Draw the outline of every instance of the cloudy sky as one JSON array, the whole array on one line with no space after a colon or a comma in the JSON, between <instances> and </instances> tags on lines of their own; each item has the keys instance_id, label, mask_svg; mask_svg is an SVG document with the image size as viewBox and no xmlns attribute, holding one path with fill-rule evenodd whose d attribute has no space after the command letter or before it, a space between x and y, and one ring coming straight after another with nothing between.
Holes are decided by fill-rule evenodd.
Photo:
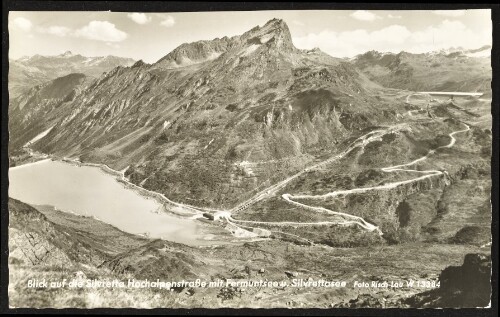
<instances>
[{"instance_id":1,"label":"cloudy sky","mask_svg":"<svg viewBox=\"0 0 500 317\"><path fill-rule=\"evenodd\" d=\"M241 34L257 25L262 25L272 18L281 18L289 25L295 47L307 49L318 47L330 55L338 57L350 57L371 50L386 52L396 52L405 51L417 53L456 47L477 48L492 43L492 26L490 10L410 11L381 11L377 10L365 11L315 11L306 11L205 12L191 13L135 13L113 12L9 12L9 37L10 42L9 57L15 59L36 54L47 55L57 55L69 50L87 56L97 56L112 55L141 59L150 63L155 62L182 43Z\"/></svg>"}]
</instances>

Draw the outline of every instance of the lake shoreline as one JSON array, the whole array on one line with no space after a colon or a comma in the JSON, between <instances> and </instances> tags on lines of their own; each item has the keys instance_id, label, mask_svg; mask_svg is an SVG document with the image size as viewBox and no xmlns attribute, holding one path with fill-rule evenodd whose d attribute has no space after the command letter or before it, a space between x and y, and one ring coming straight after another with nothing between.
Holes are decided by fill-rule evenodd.
<instances>
[{"instance_id":1,"label":"lake shoreline","mask_svg":"<svg viewBox=\"0 0 500 317\"><path fill-rule=\"evenodd\" d=\"M205 212L215 213L215 210L205 209L202 207L196 207L182 204L172 201L162 194L141 187L129 181L125 176L125 170L119 171L113 169L105 164L81 162L77 159L73 159L64 157L62 158L52 155L35 152L28 148L30 157L38 160L9 168L9 170L15 170L22 169L49 161L67 164L72 166L83 167L89 167L98 168L99 171L111 177L125 189L131 190L140 196L146 199L152 199L161 206L153 211L152 209L150 212L158 214L164 213L164 214L181 220L194 221L198 218L202 218ZM254 242L262 240L262 238L254 239L234 239L235 237L231 234L228 236L222 235L215 241L211 239L196 239L203 243L198 245L186 244L190 246L201 247L208 245L205 243L212 241L215 243L209 245L217 245L237 243ZM138 235L147 238L154 239L144 234L130 232L120 229L125 232ZM196 225L206 228L210 224L198 221ZM70 212L84 217L89 217L88 215L77 213ZM160 237L160 239L176 242L171 239ZM108 221L100 220L114 226L116 226ZM182 242L177 242L178 243L187 244ZM208 227L213 227L215 224L212 225ZM90 217L96 218L94 215Z\"/></svg>"},{"instance_id":2,"label":"lake shoreline","mask_svg":"<svg viewBox=\"0 0 500 317\"><path fill-rule=\"evenodd\" d=\"M23 168L48 161L61 162L75 166L82 166L99 168L103 172L113 177L127 188L133 190L145 198L152 198L157 200L168 212L178 216L186 217L187 216L191 216L202 215L202 213L208 211L203 209L203 207L196 207L184 205L173 201L169 199L163 194L146 189L131 182L125 177L124 172L115 170L110 167L106 164L85 162L82 162L76 159L64 158L66 157L61 158L50 154L39 153L27 148L31 158L35 159L40 158L39 160L19 165L13 167L9 167L9 170L13 170ZM173 210L168 206L179 207L189 209L193 212L190 213L184 213Z\"/></svg>"}]
</instances>

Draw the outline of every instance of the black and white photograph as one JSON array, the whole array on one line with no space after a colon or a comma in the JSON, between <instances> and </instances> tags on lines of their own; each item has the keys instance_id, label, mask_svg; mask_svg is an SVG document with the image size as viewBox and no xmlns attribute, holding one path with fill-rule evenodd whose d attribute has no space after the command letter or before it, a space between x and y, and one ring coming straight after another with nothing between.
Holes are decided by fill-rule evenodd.
<instances>
[{"instance_id":1,"label":"black and white photograph","mask_svg":"<svg viewBox=\"0 0 500 317\"><path fill-rule=\"evenodd\" d=\"M8 18L8 106L8 162L8 198L2 213L8 214L8 308L136 308L201 309L223 308L338 309L491 308L492 302L492 9L373 10L360 7L355 10L256 10L179 12L140 10L59 11L9 11Z\"/></svg>"}]
</instances>

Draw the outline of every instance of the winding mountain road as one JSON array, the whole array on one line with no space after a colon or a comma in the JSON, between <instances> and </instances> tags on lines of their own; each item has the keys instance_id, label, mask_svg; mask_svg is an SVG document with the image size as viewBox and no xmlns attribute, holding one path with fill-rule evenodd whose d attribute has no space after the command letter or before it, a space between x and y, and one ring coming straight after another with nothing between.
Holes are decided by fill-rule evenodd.
<instances>
[{"instance_id":1,"label":"winding mountain road","mask_svg":"<svg viewBox=\"0 0 500 317\"><path fill-rule=\"evenodd\" d=\"M408 163L381 168L382 171L387 173L394 172L408 172L421 174L425 175L402 181L392 182L387 184L376 186L333 191L322 195L294 195L287 193L283 194L282 198L289 203L299 207L321 213L340 216L345 221L301 222L271 222L244 220L239 220L232 218L229 214L228 221L235 223L241 223L259 225L288 226L311 226L330 225L334 224L341 225L349 225L354 224L368 231L375 231L381 235L382 231L376 226L357 216L320 207L308 205L297 201L301 199L320 199L333 198L339 196L345 197L346 195L364 193L371 191L393 189L399 186L423 180L428 178L445 174L445 171L435 170L429 170L423 171L407 168L427 159L430 155L434 154L437 150L444 148L451 148L456 142L455 134L461 133L469 131L470 127L466 124L462 122L466 127L461 130L455 131L449 134L450 142L446 145L441 146L429 151L426 155ZM355 144L344 151L340 154L326 161L309 168L308 170L316 168L322 165L344 156L359 146L363 147L370 142L381 137L380 133L385 134L391 130L384 131L378 130L371 132L354 142ZM361 144L357 144L360 139L362 139Z\"/></svg>"},{"instance_id":2,"label":"winding mountain road","mask_svg":"<svg viewBox=\"0 0 500 317\"><path fill-rule=\"evenodd\" d=\"M381 233L378 227L366 222L365 220L359 217L344 213L333 211L325 208L306 205L295 201L297 199L318 199L333 198L339 196L344 196L356 193L363 193L378 190L386 190L393 189L399 186L404 185L423 180L428 178L445 174L445 171L433 170L420 171L415 169L407 169L407 167L412 166L427 159L431 155L441 148L451 148L456 142L454 135L468 131L471 129L467 124L463 123L467 128L461 130L455 131L449 134L450 140L449 144L441 146L433 150L429 150L426 155L411 162L403 164L382 168L381 169L382 171L387 173L400 171L405 172L419 173L425 175L410 179L389 183L384 185L335 191L321 195L299 195L283 194L282 196L286 201L304 208L323 213L338 215L352 219L352 222L369 231L376 231Z\"/></svg>"},{"instance_id":3,"label":"winding mountain road","mask_svg":"<svg viewBox=\"0 0 500 317\"><path fill-rule=\"evenodd\" d=\"M262 199L271 197L293 180L310 171L322 167L343 157L359 146L363 147L374 140L378 140L386 134L393 133L403 130L407 130L410 128L405 124L400 124L386 128L372 131L360 137L353 142L342 152L326 160L306 168L287 178L286 179L266 188L253 196L253 197L229 210L230 213L236 213L241 211L262 200Z\"/></svg>"}]
</instances>

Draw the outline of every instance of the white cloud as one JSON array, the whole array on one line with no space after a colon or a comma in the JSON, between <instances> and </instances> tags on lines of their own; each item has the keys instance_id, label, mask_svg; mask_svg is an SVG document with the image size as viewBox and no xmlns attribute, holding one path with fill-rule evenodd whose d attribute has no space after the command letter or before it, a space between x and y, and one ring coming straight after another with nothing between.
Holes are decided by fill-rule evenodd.
<instances>
[{"instance_id":1,"label":"white cloud","mask_svg":"<svg viewBox=\"0 0 500 317\"><path fill-rule=\"evenodd\" d=\"M165 17L163 21L159 23L161 24L160 25L167 27L172 27L175 23L175 19L173 17L169 15L170 16Z\"/></svg>"},{"instance_id":2,"label":"white cloud","mask_svg":"<svg viewBox=\"0 0 500 317\"><path fill-rule=\"evenodd\" d=\"M90 21L89 24L75 31L75 36L82 37L87 39L108 42L119 42L125 40L128 34L116 28L114 24L107 21Z\"/></svg>"},{"instance_id":3,"label":"white cloud","mask_svg":"<svg viewBox=\"0 0 500 317\"><path fill-rule=\"evenodd\" d=\"M422 31L414 32L412 35L413 45L415 50L421 52L444 49L451 47L460 47L472 49L488 44L491 44L492 40L492 36L491 31L485 30L481 32L475 32L465 26L466 25L459 21L444 20L442 23L436 26L430 26Z\"/></svg>"},{"instance_id":4,"label":"white cloud","mask_svg":"<svg viewBox=\"0 0 500 317\"><path fill-rule=\"evenodd\" d=\"M396 15L388 14L388 15L387 17L391 19L400 19L403 17L400 15Z\"/></svg>"},{"instance_id":5,"label":"white cloud","mask_svg":"<svg viewBox=\"0 0 500 317\"><path fill-rule=\"evenodd\" d=\"M78 37L105 42L109 45L113 42L119 42L125 40L128 34L116 28L114 24L107 21L90 21L87 25L76 30L63 26L59 26L55 25L46 27L38 26L35 29L36 32L43 34L48 34L60 37L64 37L68 36L73 37Z\"/></svg>"},{"instance_id":6,"label":"white cloud","mask_svg":"<svg viewBox=\"0 0 500 317\"><path fill-rule=\"evenodd\" d=\"M30 31L33 25L31 21L30 20L23 17L18 17L13 20L14 25L24 31Z\"/></svg>"},{"instance_id":7,"label":"white cloud","mask_svg":"<svg viewBox=\"0 0 500 317\"><path fill-rule=\"evenodd\" d=\"M459 17L465 15L465 10L434 10L433 13L437 15L452 17Z\"/></svg>"},{"instance_id":8,"label":"white cloud","mask_svg":"<svg viewBox=\"0 0 500 317\"><path fill-rule=\"evenodd\" d=\"M475 32L465 26L462 22L446 20L435 26L431 26L419 31L410 31L407 27L395 24L375 31L369 31L362 29L351 31L337 32L329 30L325 30L319 33L310 33L306 36L294 37L293 42L298 48L307 49L318 47L325 52L333 56L340 57L351 57L372 50L397 53L401 51L416 53L428 52L452 47L477 48L487 44L491 44L491 29L480 32Z\"/></svg>"},{"instance_id":9,"label":"white cloud","mask_svg":"<svg viewBox=\"0 0 500 317\"><path fill-rule=\"evenodd\" d=\"M73 31L69 28L62 26L50 26L46 28L42 27L37 27L36 30L37 32L42 33L54 35L60 37L64 37L70 35L72 32Z\"/></svg>"},{"instance_id":10,"label":"white cloud","mask_svg":"<svg viewBox=\"0 0 500 317\"><path fill-rule=\"evenodd\" d=\"M130 13L126 15L136 23L139 24L145 24L150 22L151 21L151 17L150 17L144 13Z\"/></svg>"},{"instance_id":11,"label":"white cloud","mask_svg":"<svg viewBox=\"0 0 500 317\"><path fill-rule=\"evenodd\" d=\"M358 10L354 12L350 15L350 16L358 20L365 21L373 21L380 18L379 16L371 12L363 10Z\"/></svg>"},{"instance_id":12,"label":"white cloud","mask_svg":"<svg viewBox=\"0 0 500 317\"><path fill-rule=\"evenodd\" d=\"M307 49L318 47L330 55L340 57L353 56L373 49L382 51L393 50L398 50L407 39L411 36L411 32L404 26L398 25L391 25L391 26L372 32L362 29L351 31L338 32L327 30L322 31L318 34L311 33L303 37L293 38L293 42L297 47Z\"/></svg>"}]
</instances>

